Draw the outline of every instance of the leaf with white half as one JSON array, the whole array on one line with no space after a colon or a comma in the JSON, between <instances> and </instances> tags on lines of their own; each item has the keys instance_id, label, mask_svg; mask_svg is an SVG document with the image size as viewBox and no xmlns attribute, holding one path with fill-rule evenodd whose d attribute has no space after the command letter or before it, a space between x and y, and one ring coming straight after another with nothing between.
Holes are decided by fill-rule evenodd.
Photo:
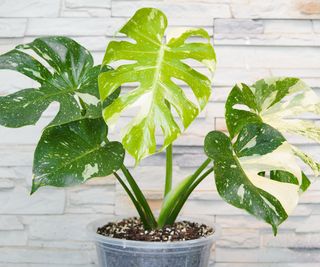
<instances>
[{"instance_id":1,"label":"leaf with white half","mask_svg":"<svg viewBox=\"0 0 320 267\"><path fill-rule=\"evenodd\" d=\"M215 66L215 53L208 34L204 29L191 29L183 33L178 37L170 39L167 43L163 42L165 31L167 27L167 18L160 10L151 8L144 8L137 11L133 17L119 31L135 41L113 41L109 43L102 65L115 63L126 60L131 62L121 65L114 70L99 75L99 88L102 101L120 86L127 83L136 82L140 84L134 89L122 95L103 111L103 115L108 125L112 125L124 111L134 106L138 106L140 110L123 131L122 142L125 148L138 162L149 155L157 152L155 132L157 127L162 131L164 139L162 147L160 151L173 142L182 132L181 128L186 129L208 102L211 92L211 80L207 77L194 69L183 61L189 59L197 61L213 73ZM183 89L172 79L178 79L190 87L196 100L194 102L187 97ZM168 103L177 113L183 126L179 126L170 109ZM201 37L205 42L186 42L189 37Z\"/></svg>"},{"instance_id":2,"label":"leaf with white half","mask_svg":"<svg viewBox=\"0 0 320 267\"><path fill-rule=\"evenodd\" d=\"M234 144L232 144L231 139L222 132L215 131L211 132L206 136L205 143L205 152L214 162L214 166L215 180L218 192L223 199L234 206L245 210L258 218L262 219L271 225L275 234L277 233L277 227L291 214L298 202L300 192L306 189L308 182L300 169L296 163L294 154L290 146L282 135L277 130L266 124L260 123L252 123L243 127L238 136Z\"/></svg>"},{"instance_id":3,"label":"leaf with white half","mask_svg":"<svg viewBox=\"0 0 320 267\"><path fill-rule=\"evenodd\" d=\"M45 37L35 39L32 43L17 46L16 49L10 51L0 56L0 70L4 69L16 71L34 80L40 84L38 88L28 88L6 96L0 97L0 125L8 127L21 127L27 125L32 125L37 122L50 103L54 102L58 102L60 106L59 111L50 125L59 125L85 118L96 118L101 117L102 110L98 87L98 76L100 72L100 66L93 66L93 59L89 51L71 39L64 37ZM46 67L34 57L28 54L26 50L31 50L51 67ZM103 71L108 71L107 65L105 66ZM116 94L111 97L115 98Z\"/></svg>"},{"instance_id":4,"label":"leaf with white half","mask_svg":"<svg viewBox=\"0 0 320 267\"><path fill-rule=\"evenodd\" d=\"M125 152L120 142L109 142L107 138L107 126L102 118L97 119L85 119L72 122L62 125L50 127L45 129L35 151L33 170L33 178L32 193L42 186L46 186L65 187L83 183L93 177L107 176L120 168L123 163Z\"/></svg>"},{"instance_id":5,"label":"leaf with white half","mask_svg":"<svg viewBox=\"0 0 320 267\"><path fill-rule=\"evenodd\" d=\"M312 114L316 116L320 115L320 98L314 91L298 78L266 78L258 81L250 87L244 84L236 85L229 94L226 104L226 122L231 138L235 137L246 124L256 122L263 122L268 124L275 128L284 134L286 133L295 134L315 141L320 143L320 127L319 123L306 119L297 119L297 117L306 114ZM316 166L320 166L313 159L302 152L296 154L313 169L316 175L319 173Z\"/></svg>"}]
</instances>

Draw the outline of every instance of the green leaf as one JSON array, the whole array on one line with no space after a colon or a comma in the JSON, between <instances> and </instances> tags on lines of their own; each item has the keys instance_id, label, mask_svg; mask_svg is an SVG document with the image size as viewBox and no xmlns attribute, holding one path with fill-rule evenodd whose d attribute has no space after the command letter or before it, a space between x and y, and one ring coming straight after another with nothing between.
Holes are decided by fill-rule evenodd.
<instances>
[{"instance_id":1,"label":"green leaf","mask_svg":"<svg viewBox=\"0 0 320 267\"><path fill-rule=\"evenodd\" d=\"M290 183L300 185L300 188L301 192L305 192L307 190L311 183L307 176L302 172L301 174L302 176L302 180L300 184L299 181L293 174L292 174L286 171L276 170L278 171L271 171L270 174L270 179L282 182Z\"/></svg>"},{"instance_id":2,"label":"green leaf","mask_svg":"<svg viewBox=\"0 0 320 267\"><path fill-rule=\"evenodd\" d=\"M85 119L72 122L62 125L50 127L45 129L35 151L33 170L33 178L32 193L36 191L39 187L48 185L58 187L65 187L83 183L93 177L99 177L111 174L122 166L125 152L122 146L119 142L109 142L107 138L107 126L101 117L97 119Z\"/></svg>"},{"instance_id":3,"label":"green leaf","mask_svg":"<svg viewBox=\"0 0 320 267\"><path fill-rule=\"evenodd\" d=\"M283 143L285 139L278 131L271 127L267 125L261 126L264 124L258 123L253 123L248 125L242 129L241 134L234 144L234 148L236 152L238 157L250 156L258 154L263 155L273 151Z\"/></svg>"},{"instance_id":4,"label":"green leaf","mask_svg":"<svg viewBox=\"0 0 320 267\"><path fill-rule=\"evenodd\" d=\"M296 78L269 78L260 80L250 87L244 84L235 86L228 97L226 105L226 122L231 138L235 137L241 130L247 124L260 121L270 125L284 134L289 133L299 135L306 138L314 140L320 143L320 124L313 121L305 119L297 119L296 117L307 113L311 113L315 115L320 115L320 99L318 95L303 82ZM305 157L300 152L299 156L317 173L318 166L309 156Z\"/></svg>"},{"instance_id":5,"label":"green leaf","mask_svg":"<svg viewBox=\"0 0 320 267\"><path fill-rule=\"evenodd\" d=\"M293 210L298 202L300 187L304 181L301 170L295 162L295 157L290 146L285 140L283 136L269 125L260 123L249 124L241 130L233 146L230 138L223 133L216 131L211 132L206 136L205 143L205 152L214 162L214 169L216 186L221 197L229 203L236 207L241 208L272 225L275 235L279 225L284 221ZM268 173L268 177L264 176Z\"/></svg>"},{"instance_id":6,"label":"green leaf","mask_svg":"<svg viewBox=\"0 0 320 267\"><path fill-rule=\"evenodd\" d=\"M133 17L119 31L135 41L113 41L109 43L102 65L116 63L117 61L126 60L135 61L121 65L114 70L99 75L99 87L101 98L104 99L114 92L121 84L136 82L140 83L136 88L120 96L111 105L104 109L103 115L108 125L114 124L118 117L127 109L134 105L140 107L138 114L124 129L122 142L125 148L138 162L143 158L157 152L155 132L157 127L162 131L164 139L161 151L174 141L180 134L182 130L166 103L170 104L179 116L183 128L187 128L207 103L211 93L211 80L182 61L188 59L196 60L213 72L215 63L215 53L210 41L208 33L202 29L190 29L178 37L170 39L168 43L163 42L164 35L167 25L167 19L161 11L153 8L144 8L137 11ZM184 91L173 79L177 79L185 83L191 88L197 102L197 104L188 99ZM197 43L186 42L187 38L197 36L203 38L205 42Z\"/></svg>"},{"instance_id":7,"label":"green leaf","mask_svg":"<svg viewBox=\"0 0 320 267\"><path fill-rule=\"evenodd\" d=\"M226 104L226 122L229 133L231 138L237 135L243 127L249 123L261 122L262 121L259 115L253 112L258 109L255 101L254 96L249 87L244 84L240 85L242 86L238 85L234 86L227 99Z\"/></svg>"},{"instance_id":8,"label":"green leaf","mask_svg":"<svg viewBox=\"0 0 320 267\"><path fill-rule=\"evenodd\" d=\"M302 182L300 188L302 192L304 192L308 189L311 184L311 182L307 176L302 172Z\"/></svg>"},{"instance_id":9,"label":"green leaf","mask_svg":"<svg viewBox=\"0 0 320 267\"><path fill-rule=\"evenodd\" d=\"M39 119L44 110L53 102L58 102L60 106L59 112L51 123L51 125L59 125L85 118L96 118L101 117L101 104L99 98L98 81L97 81L100 70L100 66L93 66L93 59L90 53L83 47L74 41L66 37L46 37L38 38L28 44L20 45L15 49L7 53L0 56L0 69L8 69L17 71L40 83L39 88L34 88L26 89L4 97L0 97L0 124L9 127L18 127L35 124ZM49 68L45 67L42 63L32 56L25 52L31 49L51 67Z\"/></svg>"}]
</instances>

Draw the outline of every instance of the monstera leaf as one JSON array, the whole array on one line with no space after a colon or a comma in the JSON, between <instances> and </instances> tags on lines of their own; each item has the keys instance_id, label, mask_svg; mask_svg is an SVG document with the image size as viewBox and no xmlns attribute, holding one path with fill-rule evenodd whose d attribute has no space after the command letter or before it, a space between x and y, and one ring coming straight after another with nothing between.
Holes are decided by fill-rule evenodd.
<instances>
[{"instance_id":1,"label":"monstera leaf","mask_svg":"<svg viewBox=\"0 0 320 267\"><path fill-rule=\"evenodd\" d=\"M36 81L40 84L39 88L28 88L4 97L0 97L0 124L9 127L18 127L35 124L39 119L44 110L53 102L59 102L60 106L59 112L50 125L60 125L69 122L85 118L96 118L101 117L101 106L99 98L98 81L97 81L100 70L100 66L93 66L93 59L90 53L83 47L71 39L64 37L46 37L36 39L31 43L19 46L15 49L5 54L0 56L0 69L7 69L17 71ZM24 51L30 49L34 52L48 64L50 68L45 67L42 63ZM116 97L115 94L120 92L116 90L112 97ZM103 71L109 70L106 65Z\"/></svg>"},{"instance_id":2,"label":"monstera leaf","mask_svg":"<svg viewBox=\"0 0 320 267\"><path fill-rule=\"evenodd\" d=\"M227 125L231 138L237 135L246 124L256 122L263 122L272 126L283 133L297 134L320 143L320 124L306 119L296 119L297 116L309 113L316 115L320 115L320 99L315 92L311 89L303 82L296 78L270 78L257 81L254 85L250 87L244 84L235 86L228 97L226 105L226 119ZM295 148L294 150L296 154L300 158L313 169L316 176L320 171L320 165L313 160L310 156Z\"/></svg>"},{"instance_id":3,"label":"monstera leaf","mask_svg":"<svg viewBox=\"0 0 320 267\"><path fill-rule=\"evenodd\" d=\"M36 191L39 187L49 185L59 187L69 186L82 183L93 177L99 177L111 174L117 170L122 166L124 158L124 150L121 144L117 142L109 142L107 138L107 126L102 118L96 119L84 119L57 126L49 127L45 129L36 149L34 159L32 193Z\"/></svg>"},{"instance_id":4,"label":"monstera leaf","mask_svg":"<svg viewBox=\"0 0 320 267\"><path fill-rule=\"evenodd\" d=\"M135 105L139 106L140 110L135 118L128 124L123 133L122 143L128 152L138 161L147 156L156 152L156 141L155 134L156 128L161 129L164 137L162 149L172 143L181 132L181 128L187 128L207 103L211 93L211 80L182 61L188 59L196 60L213 72L215 63L215 52L209 41L209 34L202 29L192 29L185 32L178 37L170 40L166 43L162 42L167 25L167 18L160 10L149 8L144 8L137 11L133 17L119 31L134 40L136 42L120 41L109 42L103 62L104 65L124 60L135 61L120 66L114 70L99 75L99 85L100 95L103 100L115 91L122 84L135 82L140 83L136 88L122 95L103 111L103 115L108 125L113 124L123 111ZM197 103L193 102L187 98L183 89L173 79L180 80L191 88ZM203 38L205 42L187 42L188 37L197 36ZM180 118L182 126L174 119L170 106L176 111Z\"/></svg>"},{"instance_id":5,"label":"monstera leaf","mask_svg":"<svg viewBox=\"0 0 320 267\"><path fill-rule=\"evenodd\" d=\"M272 225L275 234L276 234L278 225L282 223L294 209L298 202L300 192L306 190L310 183L296 163L294 154L290 146L279 132L267 124L259 123L252 123L243 127L238 136L234 144L232 144L231 139L222 132L215 131L211 132L206 136L205 143L205 152L214 162L214 170L217 189L222 198L231 204L248 212Z\"/></svg>"}]
</instances>

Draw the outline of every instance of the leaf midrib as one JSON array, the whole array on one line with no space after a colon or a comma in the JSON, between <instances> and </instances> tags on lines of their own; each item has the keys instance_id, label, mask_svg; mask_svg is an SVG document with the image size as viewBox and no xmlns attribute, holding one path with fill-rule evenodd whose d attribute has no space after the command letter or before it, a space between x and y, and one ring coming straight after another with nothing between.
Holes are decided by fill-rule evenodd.
<instances>
[{"instance_id":1,"label":"leaf midrib","mask_svg":"<svg viewBox=\"0 0 320 267\"><path fill-rule=\"evenodd\" d=\"M151 106L150 104L149 110L147 114L147 117L149 117L149 115L152 109L152 104L154 101L155 96L155 92L157 88L157 84L159 84L160 77L163 61L164 63L163 57L164 59L165 49L166 48L165 44L162 44L160 47L157 58L155 68L155 73L152 82L152 86L150 90L152 95L151 98L152 96Z\"/></svg>"}]
</instances>

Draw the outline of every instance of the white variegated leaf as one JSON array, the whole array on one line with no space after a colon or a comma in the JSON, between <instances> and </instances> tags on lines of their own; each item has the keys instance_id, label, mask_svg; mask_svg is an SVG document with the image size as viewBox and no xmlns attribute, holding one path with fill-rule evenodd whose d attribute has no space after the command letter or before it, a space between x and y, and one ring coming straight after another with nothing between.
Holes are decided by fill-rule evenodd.
<instances>
[{"instance_id":1,"label":"white variegated leaf","mask_svg":"<svg viewBox=\"0 0 320 267\"><path fill-rule=\"evenodd\" d=\"M269 193L278 199L288 215L291 214L298 202L300 187L302 183L302 173L300 168L297 163L291 147L287 142L283 142L278 148L270 153L263 155L255 155L239 158L240 165L253 185ZM294 184L284 183L277 181L258 175L258 173L263 172L269 173L274 170L279 170L286 171L294 175L298 180L300 184Z\"/></svg>"},{"instance_id":2,"label":"white variegated leaf","mask_svg":"<svg viewBox=\"0 0 320 267\"><path fill-rule=\"evenodd\" d=\"M277 78L273 77L257 81L255 84L250 87L244 84L235 86L228 97L226 105L226 118L228 129L232 138L237 135L246 124L254 122L263 122L268 124L275 128L284 134L288 133L302 136L302 137L313 140L320 143L320 123L309 119L301 119L307 114L320 115L320 97L309 87L302 81L296 78ZM247 109L238 108L242 105ZM308 161L313 160L309 157Z\"/></svg>"},{"instance_id":3,"label":"white variegated leaf","mask_svg":"<svg viewBox=\"0 0 320 267\"><path fill-rule=\"evenodd\" d=\"M137 114L122 130L122 143L125 148L135 159L137 163L148 156L161 151L173 142L192 122L208 103L211 92L211 76L205 76L186 62L190 60L195 61L207 68L209 73L213 74L216 60L214 50L210 42L210 35L203 29L190 29L164 42L164 37L167 26L167 18L160 10L152 8L141 8L133 16L119 31L131 39L131 41L112 41L108 45L102 65L114 65L119 66L108 73L102 73L99 77L99 85L100 95L102 100L112 94L117 87L129 83L138 83L135 88L122 95L103 111L103 116L108 125L112 126L123 113L135 106L139 108ZM190 88L194 97L189 97L181 86L176 80L184 83ZM157 148L157 131L161 132L162 146ZM192 37L200 38L203 42L190 42ZM174 116L175 111L180 119Z\"/></svg>"},{"instance_id":4,"label":"white variegated leaf","mask_svg":"<svg viewBox=\"0 0 320 267\"><path fill-rule=\"evenodd\" d=\"M303 173L297 163L292 149L280 132L266 124L260 123L253 123L245 125L238 135L236 141L232 144L231 139L221 132L215 131L208 134L205 141L205 149L206 153L214 162L215 181L217 186L217 189L222 198L231 204L248 212L272 225L275 234L277 231L277 227L292 213L298 202L301 191L305 191L310 183L308 179Z\"/></svg>"}]
</instances>

